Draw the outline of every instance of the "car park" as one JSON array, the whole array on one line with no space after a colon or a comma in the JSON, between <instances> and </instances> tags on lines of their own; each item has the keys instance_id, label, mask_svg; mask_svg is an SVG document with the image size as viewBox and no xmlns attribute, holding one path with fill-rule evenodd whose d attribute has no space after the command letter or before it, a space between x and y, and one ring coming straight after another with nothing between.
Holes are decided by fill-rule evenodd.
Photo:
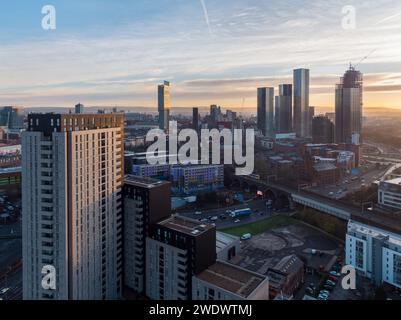
<instances>
[{"instance_id":1,"label":"car park","mask_svg":"<svg viewBox=\"0 0 401 320\"><path fill-rule=\"evenodd\" d=\"M329 291L329 292L333 291L334 287L331 286L326 284L326 285L323 286L323 289Z\"/></svg>"},{"instance_id":2,"label":"car park","mask_svg":"<svg viewBox=\"0 0 401 320\"><path fill-rule=\"evenodd\" d=\"M310 295L314 295L315 294L315 290L313 288L309 287L306 288L306 293L308 293Z\"/></svg>"},{"instance_id":3,"label":"car park","mask_svg":"<svg viewBox=\"0 0 401 320\"><path fill-rule=\"evenodd\" d=\"M0 290L0 294L3 295L9 291L11 289L7 287L5 288L3 288Z\"/></svg>"}]
</instances>

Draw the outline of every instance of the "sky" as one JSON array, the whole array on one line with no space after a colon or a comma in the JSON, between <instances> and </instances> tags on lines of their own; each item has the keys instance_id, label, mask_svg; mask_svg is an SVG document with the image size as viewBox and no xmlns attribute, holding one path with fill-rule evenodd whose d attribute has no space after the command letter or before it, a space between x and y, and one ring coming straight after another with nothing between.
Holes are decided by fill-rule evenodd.
<instances>
[{"instance_id":1,"label":"sky","mask_svg":"<svg viewBox=\"0 0 401 320\"><path fill-rule=\"evenodd\" d=\"M401 3L397 0L354 1L350 0L137 0L47 0L15 0L0 2L0 105L22 105L28 107L71 107L79 101L88 106L134 106L157 107L157 85L164 80L171 81L171 98L173 107L207 106L211 104L218 104L225 108L256 108L256 87L276 86L281 83L292 83L292 70L301 67L311 69L311 105L318 107L334 107L334 87L351 62L364 74L364 104L366 108L377 107L401 108ZM42 7L49 4L56 8L56 30L42 29ZM343 28L344 6L355 7L356 26L351 29Z\"/></svg>"}]
</instances>

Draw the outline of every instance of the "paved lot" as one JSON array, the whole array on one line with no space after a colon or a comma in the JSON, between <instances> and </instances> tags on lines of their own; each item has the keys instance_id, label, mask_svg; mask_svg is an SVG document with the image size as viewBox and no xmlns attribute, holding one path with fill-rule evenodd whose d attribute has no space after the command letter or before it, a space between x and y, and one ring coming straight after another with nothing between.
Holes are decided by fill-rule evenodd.
<instances>
[{"instance_id":1,"label":"paved lot","mask_svg":"<svg viewBox=\"0 0 401 320\"><path fill-rule=\"evenodd\" d=\"M325 252L325 256L328 260L330 256L341 252L340 245L336 240L317 230L305 225L299 223L276 229L255 236L250 240L242 243L242 251L238 256L234 258L232 262L240 266L254 271L260 273L265 274L269 268L273 267L284 257L293 254L307 258L311 256L312 249L314 249Z\"/></svg>"}]
</instances>

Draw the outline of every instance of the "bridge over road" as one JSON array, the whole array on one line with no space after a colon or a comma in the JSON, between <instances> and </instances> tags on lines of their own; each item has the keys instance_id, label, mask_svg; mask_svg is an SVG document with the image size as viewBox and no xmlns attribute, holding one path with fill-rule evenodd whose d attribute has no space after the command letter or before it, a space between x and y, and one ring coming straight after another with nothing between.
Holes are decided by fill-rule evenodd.
<instances>
[{"instance_id":1,"label":"bridge over road","mask_svg":"<svg viewBox=\"0 0 401 320\"><path fill-rule=\"evenodd\" d=\"M351 217L351 215L361 215L361 209L354 206L345 204L335 200L304 190L296 190L292 188L275 183L262 181L246 176L236 177L241 186L250 190L255 190L263 192L264 196L276 200L280 198L282 202L283 196L287 198L288 203L292 206L296 203L331 215L343 220L348 221Z\"/></svg>"}]
</instances>

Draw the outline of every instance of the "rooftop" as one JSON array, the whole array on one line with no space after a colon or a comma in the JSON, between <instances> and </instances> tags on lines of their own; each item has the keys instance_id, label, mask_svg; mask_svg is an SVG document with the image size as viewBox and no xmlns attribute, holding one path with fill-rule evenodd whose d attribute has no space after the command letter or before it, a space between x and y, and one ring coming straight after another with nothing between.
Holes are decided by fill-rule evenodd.
<instances>
[{"instance_id":1,"label":"rooftop","mask_svg":"<svg viewBox=\"0 0 401 320\"><path fill-rule=\"evenodd\" d=\"M162 185L166 185L171 183L168 182L150 178L137 176L131 175L126 175L124 179L124 183L145 188L149 188L147 189L158 187Z\"/></svg>"},{"instance_id":2,"label":"rooftop","mask_svg":"<svg viewBox=\"0 0 401 320\"><path fill-rule=\"evenodd\" d=\"M285 274L277 270L271 269L269 269L266 274L269 279L269 286L273 288L280 289L282 288L286 281L287 277Z\"/></svg>"},{"instance_id":3,"label":"rooftop","mask_svg":"<svg viewBox=\"0 0 401 320\"><path fill-rule=\"evenodd\" d=\"M351 218L353 221L357 221L364 224L377 228L384 231L385 230L397 234L401 234L401 217L396 214L381 213L373 212L364 212L363 214L359 212L354 212L356 213L352 213Z\"/></svg>"},{"instance_id":4,"label":"rooftop","mask_svg":"<svg viewBox=\"0 0 401 320\"><path fill-rule=\"evenodd\" d=\"M274 269L286 274L292 274L296 273L300 270L299 269L303 268L304 264L295 254L288 256L283 258L274 268Z\"/></svg>"},{"instance_id":5,"label":"rooftop","mask_svg":"<svg viewBox=\"0 0 401 320\"><path fill-rule=\"evenodd\" d=\"M224 263L219 261L201 273L197 276L199 279L209 283L225 290L231 292L240 296L244 298L248 298L258 287L266 278L262 276L230 264Z\"/></svg>"},{"instance_id":6,"label":"rooftop","mask_svg":"<svg viewBox=\"0 0 401 320\"><path fill-rule=\"evenodd\" d=\"M175 230L182 233L193 236L198 236L210 230L216 228L209 224L203 224L195 220L193 220L179 216L174 216L170 218L159 223L159 225L166 227L170 229Z\"/></svg>"},{"instance_id":7,"label":"rooftop","mask_svg":"<svg viewBox=\"0 0 401 320\"><path fill-rule=\"evenodd\" d=\"M334 164L326 162L320 162L316 164L312 167L317 171L323 171L334 170L338 168L334 165Z\"/></svg>"},{"instance_id":8,"label":"rooftop","mask_svg":"<svg viewBox=\"0 0 401 320\"><path fill-rule=\"evenodd\" d=\"M393 234L393 233L386 230L376 228L373 226L365 225L358 223L353 222L355 221L350 221L348 225L348 229L354 231L365 234L365 235L377 238L379 238L383 239L388 238L387 241L398 246L401 246L401 235Z\"/></svg>"},{"instance_id":9,"label":"rooftop","mask_svg":"<svg viewBox=\"0 0 401 320\"><path fill-rule=\"evenodd\" d=\"M238 237L228 234L221 232L216 232L216 251L219 252L228 246L229 246L234 243L234 242L239 241L239 237Z\"/></svg>"},{"instance_id":10,"label":"rooftop","mask_svg":"<svg viewBox=\"0 0 401 320\"><path fill-rule=\"evenodd\" d=\"M401 185L401 177L400 177L393 179L382 182L383 183L391 184L396 185Z\"/></svg>"}]
</instances>

